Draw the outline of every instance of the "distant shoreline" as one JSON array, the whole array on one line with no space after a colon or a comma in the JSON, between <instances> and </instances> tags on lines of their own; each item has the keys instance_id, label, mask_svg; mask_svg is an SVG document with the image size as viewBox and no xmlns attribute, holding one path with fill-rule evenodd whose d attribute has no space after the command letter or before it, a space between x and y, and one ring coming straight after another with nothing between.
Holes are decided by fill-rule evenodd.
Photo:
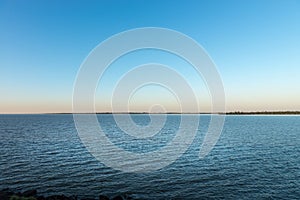
<instances>
[{"instance_id":1,"label":"distant shoreline","mask_svg":"<svg viewBox=\"0 0 300 200\"><path fill-rule=\"evenodd\" d=\"M0 115L27 115L25 114L32 115L53 114L129 114L133 115L138 114L170 114L168 115L175 114L191 114L210 115L300 115L300 111L251 111L247 112L239 111L233 111L235 112L218 113L200 112L201 113L183 112L184 113L178 112L159 113L141 112L106 112L86 113L0 113Z\"/></svg>"},{"instance_id":2,"label":"distant shoreline","mask_svg":"<svg viewBox=\"0 0 300 200\"><path fill-rule=\"evenodd\" d=\"M251 112L243 112L237 111L235 112L228 112L224 114L227 115L300 115L300 111L267 111Z\"/></svg>"}]
</instances>

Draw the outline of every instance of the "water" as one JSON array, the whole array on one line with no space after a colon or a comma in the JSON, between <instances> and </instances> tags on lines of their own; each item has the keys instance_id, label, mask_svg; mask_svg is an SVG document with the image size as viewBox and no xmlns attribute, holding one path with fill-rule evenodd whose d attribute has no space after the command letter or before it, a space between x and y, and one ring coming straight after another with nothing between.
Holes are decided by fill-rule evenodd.
<instances>
[{"instance_id":1,"label":"water","mask_svg":"<svg viewBox=\"0 0 300 200\"><path fill-rule=\"evenodd\" d=\"M198 153L210 119L209 115L201 116L199 129L193 143L184 155L167 167L151 173L125 173L107 167L99 162L86 150L77 134L73 120L72 115L60 115L0 115L0 189L8 187L16 191L22 191L30 189L37 189L39 194L46 195L58 194L75 195L82 197L97 198L100 193L111 197L120 194L127 194L134 198L141 199L198 199L202 198L231 199L280 199L300 199L300 116L227 116L223 132L217 144L211 153L203 159L198 159ZM144 141L140 140L128 142L121 130L117 127L111 115L97 115L112 142L121 147L134 152L151 150L160 148L172 139L180 121L180 115L168 115L167 122L161 132L152 139ZM149 123L149 117L145 115L134 115L133 118L136 123L143 125Z\"/></svg>"}]
</instances>

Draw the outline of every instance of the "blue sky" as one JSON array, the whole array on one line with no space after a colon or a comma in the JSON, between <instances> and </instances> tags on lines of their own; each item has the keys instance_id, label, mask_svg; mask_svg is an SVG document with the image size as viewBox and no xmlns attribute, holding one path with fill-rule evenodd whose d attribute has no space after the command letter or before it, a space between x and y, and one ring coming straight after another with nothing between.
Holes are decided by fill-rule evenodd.
<instances>
[{"instance_id":1,"label":"blue sky","mask_svg":"<svg viewBox=\"0 0 300 200\"><path fill-rule=\"evenodd\" d=\"M91 50L102 41L115 34L130 29L144 27L162 27L177 30L191 37L204 47L216 64L224 83L227 109L232 110L300 110L300 11L300 1L294 0L230 1L145 1L141 0L121 1L27 1L0 1L0 113L71 112L73 85L80 65ZM109 91L112 84L109 80L114 80L114 74L108 75L104 86L108 92L104 94L101 90L97 90L97 110L102 111L109 111L109 107L106 107ZM145 89L144 93L138 94L134 104L143 105L143 99L150 95L149 90ZM174 63L171 57L161 55L160 59L169 59L167 63ZM187 73L187 79L192 80L196 77L191 73ZM131 65L135 62L124 61L120 65ZM197 90L198 86L196 82L191 81L192 86ZM134 58L142 60L143 55L137 54ZM155 88L151 88L151 95L155 93ZM146 109L146 105L138 108L142 110ZM204 111L210 106L203 105ZM205 92L201 96L206 99ZM178 65L173 66L180 70ZM162 89L157 89L158 94Z\"/></svg>"}]
</instances>

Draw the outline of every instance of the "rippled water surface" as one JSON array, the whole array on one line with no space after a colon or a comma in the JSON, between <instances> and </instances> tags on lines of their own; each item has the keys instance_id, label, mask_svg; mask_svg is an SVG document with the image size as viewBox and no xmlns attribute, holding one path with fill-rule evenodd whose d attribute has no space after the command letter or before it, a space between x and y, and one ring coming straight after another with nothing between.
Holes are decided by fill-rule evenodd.
<instances>
[{"instance_id":1,"label":"rippled water surface","mask_svg":"<svg viewBox=\"0 0 300 200\"><path fill-rule=\"evenodd\" d=\"M125 173L107 167L95 159L85 148L77 134L74 124L72 115L62 114L60 115L0 115L0 189L8 187L18 191L37 189L40 194L49 195L62 193L68 195L74 195L96 198L100 194L111 196L119 194L127 194L134 198L141 199L197 199L201 198L252 199L270 199L274 198L291 199L300 199L300 116L227 116L223 132L217 144L210 154L202 160L198 158L200 147L208 127L210 116L206 115L201 116L199 130L190 148L175 162L160 170L149 173ZM144 140L132 140L118 128L113 119L113 115L98 115L99 120L108 137L115 145L135 153L159 149L173 139L180 122L180 115L168 115L166 123L162 130L152 138ZM137 124L144 125L148 124L150 119L148 115L134 115L133 119Z\"/></svg>"}]
</instances>

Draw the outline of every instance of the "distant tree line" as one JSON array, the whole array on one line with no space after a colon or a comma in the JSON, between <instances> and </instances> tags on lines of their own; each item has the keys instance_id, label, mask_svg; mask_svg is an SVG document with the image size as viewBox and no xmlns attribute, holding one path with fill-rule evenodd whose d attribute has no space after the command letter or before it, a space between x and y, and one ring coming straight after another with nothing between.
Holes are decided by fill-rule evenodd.
<instances>
[{"instance_id":1,"label":"distant tree line","mask_svg":"<svg viewBox=\"0 0 300 200\"><path fill-rule=\"evenodd\" d=\"M229 115L299 115L300 113L300 111L262 111L246 112L240 111L237 111L233 112L228 112L224 114Z\"/></svg>"}]
</instances>

